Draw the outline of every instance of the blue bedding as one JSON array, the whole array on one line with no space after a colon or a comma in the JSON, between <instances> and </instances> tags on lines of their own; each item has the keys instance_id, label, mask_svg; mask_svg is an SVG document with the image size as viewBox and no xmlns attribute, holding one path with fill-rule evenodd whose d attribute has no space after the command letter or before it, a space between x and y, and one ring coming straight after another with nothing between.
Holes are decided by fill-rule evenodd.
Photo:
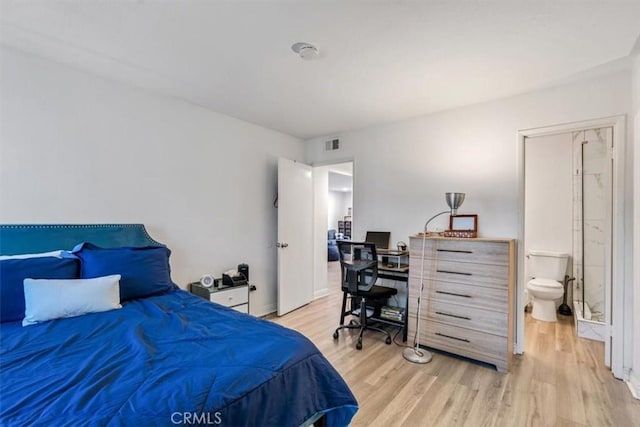
<instances>
[{"instance_id":1,"label":"blue bedding","mask_svg":"<svg viewBox=\"0 0 640 427\"><path fill-rule=\"evenodd\" d=\"M164 426L202 424L228 426L299 426L320 413L325 413L327 426L347 426L357 410L357 402L340 376L311 342L298 333L268 321L258 319L212 303L180 290L168 294L125 302L122 309L47 322L23 328L19 321L0 324L0 381L0 425L111 426Z\"/></svg>"}]
</instances>

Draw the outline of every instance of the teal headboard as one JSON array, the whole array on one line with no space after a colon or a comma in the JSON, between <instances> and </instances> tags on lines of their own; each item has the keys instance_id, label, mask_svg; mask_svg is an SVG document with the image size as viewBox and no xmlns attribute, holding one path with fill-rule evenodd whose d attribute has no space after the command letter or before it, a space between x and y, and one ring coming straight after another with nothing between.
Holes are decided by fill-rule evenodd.
<instances>
[{"instance_id":1,"label":"teal headboard","mask_svg":"<svg viewBox=\"0 0 640 427\"><path fill-rule=\"evenodd\" d=\"M0 225L0 255L11 255L23 253L35 253L63 249L69 250L79 243L84 242L90 242L101 247L138 246L165 246L150 237L143 224L19 224L14 225Z\"/></svg>"}]
</instances>

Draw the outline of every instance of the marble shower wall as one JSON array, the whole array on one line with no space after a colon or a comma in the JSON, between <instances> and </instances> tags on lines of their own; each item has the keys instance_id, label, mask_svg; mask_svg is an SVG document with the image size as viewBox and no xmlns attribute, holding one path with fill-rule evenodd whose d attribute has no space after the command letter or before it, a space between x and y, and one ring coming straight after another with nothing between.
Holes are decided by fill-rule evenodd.
<instances>
[{"instance_id":1,"label":"marble shower wall","mask_svg":"<svg viewBox=\"0 0 640 427\"><path fill-rule=\"evenodd\" d=\"M611 185L610 179L605 173L607 169L608 150L612 142L612 128L602 128L572 133L573 149L573 234L573 274L576 279L574 283L573 296L574 300L582 301L584 291L584 301L588 304L593 316L592 320L604 321L605 297L605 233L607 209L607 194L606 187Z\"/></svg>"}]
</instances>

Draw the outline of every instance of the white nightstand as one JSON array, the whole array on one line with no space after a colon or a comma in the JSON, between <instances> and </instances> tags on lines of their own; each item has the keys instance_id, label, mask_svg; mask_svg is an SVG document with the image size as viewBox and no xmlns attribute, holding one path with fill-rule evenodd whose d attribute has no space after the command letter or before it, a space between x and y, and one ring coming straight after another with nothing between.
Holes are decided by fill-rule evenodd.
<instances>
[{"instance_id":1,"label":"white nightstand","mask_svg":"<svg viewBox=\"0 0 640 427\"><path fill-rule=\"evenodd\" d=\"M192 283L190 286L190 292L208 300L244 313L249 313L249 285L229 286L223 286L206 288L199 283Z\"/></svg>"}]
</instances>

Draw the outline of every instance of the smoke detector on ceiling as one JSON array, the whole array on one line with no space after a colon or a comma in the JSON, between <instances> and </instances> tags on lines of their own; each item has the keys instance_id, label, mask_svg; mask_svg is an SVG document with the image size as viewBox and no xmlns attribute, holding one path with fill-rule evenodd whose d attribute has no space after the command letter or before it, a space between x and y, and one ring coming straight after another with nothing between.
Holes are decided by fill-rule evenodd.
<instances>
[{"instance_id":1,"label":"smoke detector on ceiling","mask_svg":"<svg viewBox=\"0 0 640 427\"><path fill-rule=\"evenodd\" d=\"M317 48L313 45L309 43L305 42L299 42L292 45L291 49L296 53L304 60L311 60L316 58L319 56L319 52Z\"/></svg>"}]
</instances>

